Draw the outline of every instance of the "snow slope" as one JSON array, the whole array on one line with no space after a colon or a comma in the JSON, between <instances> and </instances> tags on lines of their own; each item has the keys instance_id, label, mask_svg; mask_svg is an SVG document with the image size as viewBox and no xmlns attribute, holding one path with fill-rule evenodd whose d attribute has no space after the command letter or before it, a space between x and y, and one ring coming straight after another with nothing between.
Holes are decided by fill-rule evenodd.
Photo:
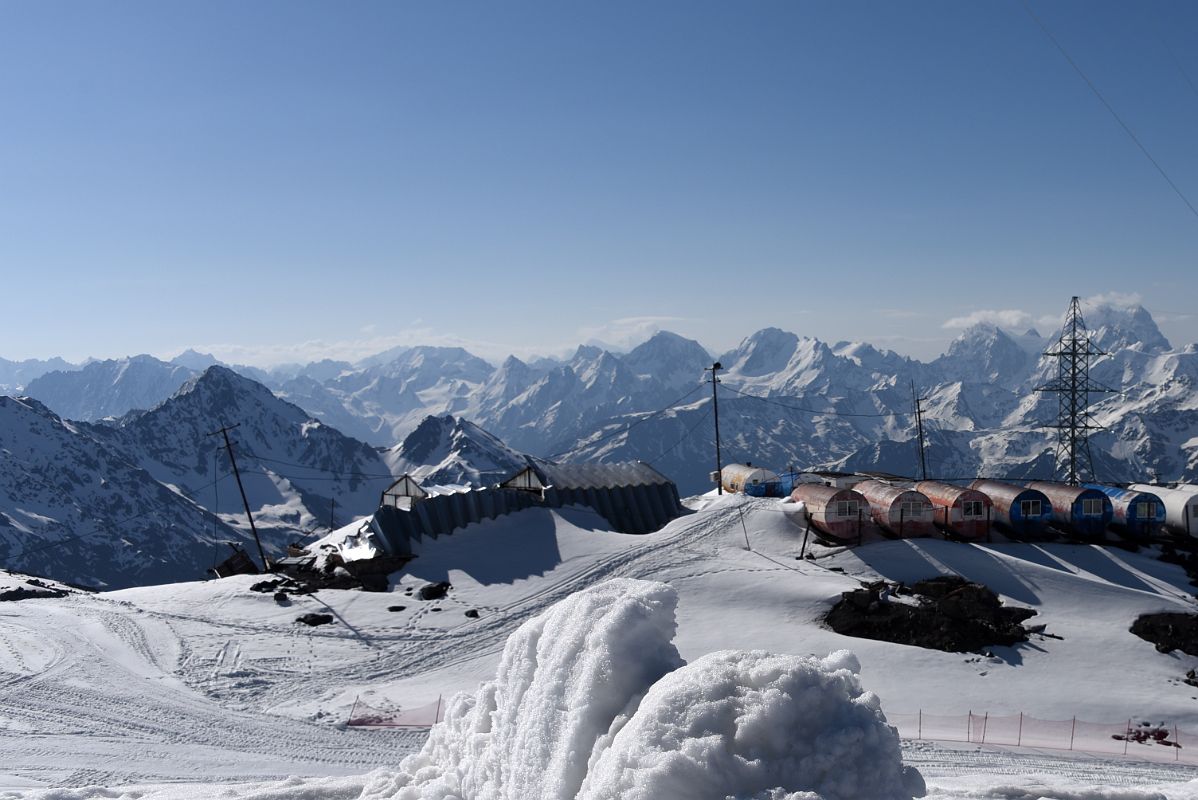
<instances>
[{"instance_id":1,"label":"snow slope","mask_svg":"<svg viewBox=\"0 0 1198 800\"><path fill-rule=\"evenodd\" d=\"M429 542L387 593L325 591L278 606L269 594L249 592L249 577L7 604L0 609L0 728L19 734L2 739L4 784L16 786L148 783L217 779L254 782L228 792L233 797L352 797L388 785L402 755L421 746L424 736L340 729L357 698L377 707L418 707L495 677L507 637L552 604L612 577L665 581L677 592L677 652L688 662L728 648L821 657L846 648L858 654L861 684L880 695L885 714L1027 713L1043 719L1164 720L1198 732L1198 693L1179 680L1198 658L1160 653L1127 631L1132 620L1145 610L1195 610L1185 573L1148 556L1079 545L970 545L932 540L877 542L856 550L819 549L817 561L796 560L803 532L776 502L727 496L691 503L700 509L645 537L606 532L599 517L583 509L533 510L481 523ZM994 648L992 657L943 653L840 636L818 625L819 617L840 594L878 576L907 580L955 571L992 586L1006 602L1035 608L1047 634L1013 648ZM1083 793L1081 784L1159 784L1198 777L1193 766L1090 759L1078 755L935 746L922 742L908 745L905 757L926 775L934 797L1039 797L1028 785L1036 780L1066 787L1052 797L1154 797L1153 793ZM454 585L443 601L420 601L413 590L439 579ZM334 624L311 628L294 623L299 613L332 613ZM370 776L332 780L324 776L365 772L377 765L387 771ZM1174 798L1198 796L1183 786L1156 790ZM288 773L312 778L287 784L261 783ZM153 789L148 796L204 796L180 790Z\"/></svg>"}]
</instances>

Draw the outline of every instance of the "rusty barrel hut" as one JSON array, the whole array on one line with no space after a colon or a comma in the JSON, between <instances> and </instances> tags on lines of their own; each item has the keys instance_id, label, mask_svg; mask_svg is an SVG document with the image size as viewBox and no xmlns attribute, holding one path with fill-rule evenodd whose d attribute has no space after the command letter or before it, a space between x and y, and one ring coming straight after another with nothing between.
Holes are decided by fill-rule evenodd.
<instances>
[{"instance_id":1,"label":"rusty barrel hut","mask_svg":"<svg viewBox=\"0 0 1198 800\"><path fill-rule=\"evenodd\" d=\"M1198 489L1193 489L1185 486L1176 488L1157 487L1145 484L1132 484L1130 489L1147 492L1157 495L1164 504L1166 517L1165 524L1168 529L1175 533L1194 537L1198 537Z\"/></svg>"},{"instance_id":2,"label":"rusty barrel hut","mask_svg":"<svg viewBox=\"0 0 1198 800\"><path fill-rule=\"evenodd\" d=\"M1137 537L1149 538L1156 534L1164 527L1166 519L1166 511L1164 503L1157 494L1146 491L1112 487L1095 484L1084 484L1086 488L1095 489L1104 493L1109 499L1114 510L1110 525Z\"/></svg>"},{"instance_id":3,"label":"rusty barrel hut","mask_svg":"<svg viewBox=\"0 0 1198 800\"><path fill-rule=\"evenodd\" d=\"M791 495L793 500L803 502L807 509L811 526L830 537L844 541L858 539L869 511L869 503L863 495L851 489L831 487L820 483L804 483L796 486Z\"/></svg>"},{"instance_id":4,"label":"rusty barrel hut","mask_svg":"<svg viewBox=\"0 0 1198 800\"><path fill-rule=\"evenodd\" d=\"M1005 531L1024 536L1035 536L1043 534L1051 521L1053 512L1051 503L1046 495L1038 490L994 480L986 479L977 479L970 484L971 489L984 493L991 499L993 521Z\"/></svg>"},{"instance_id":5,"label":"rusty barrel hut","mask_svg":"<svg viewBox=\"0 0 1198 800\"><path fill-rule=\"evenodd\" d=\"M780 478L775 472L759 467L755 467L748 463L742 464L735 463L724 466L721 471L721 480L724 491L732 493L740 493L757 497L773 497L780 496Z\"/></svg>"},{"instance_id":6,"label":"rusty barrel hut","mask_svg":"<svg viewBox=\"0 0 1198 800\"><path fill-rule=\"evenodd\" d=\"M873 522L885 531L902 538L913 538L933 535L934 529L932 504L926 496L919 491L907 489L877 480L865 480L852 487L868 501Z\"/></svg>"},{"instance_id":7,"label":"rusty barrel hut","mask_svg":"<svg viewBox=\"0 0 1198 800\"><path fill-rule=\"evenodd\" d=\"M1078 535L1089 538L1100 538L1113 518L1113 507L1109 498L1101 491L1084 487L1045 481L1029 481L1026 485L1043 493L1050 499L1053 511L1053 520L1057 527Z\"/></svg>"},{"instance_id":8,"label":"rusty barrel hut","mask_svg":"<svg viewBox=\"0 0 1198 800\"><path fill-rule=\"evenodd\" d=\"M963 539L978 540L987 536L990 530L992 510L990 497L980 491L937 481L922 481L915 484L915 489L925 495L933 505L933 519L936 526L947 533Z\"/></svg>"}]
</instances>

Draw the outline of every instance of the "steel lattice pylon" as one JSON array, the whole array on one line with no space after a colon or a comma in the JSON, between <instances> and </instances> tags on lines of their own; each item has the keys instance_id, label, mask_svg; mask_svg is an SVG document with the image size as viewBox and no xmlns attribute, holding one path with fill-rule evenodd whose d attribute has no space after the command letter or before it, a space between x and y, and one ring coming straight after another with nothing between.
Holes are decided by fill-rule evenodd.
<instances>
[{"instance_id":1,"label":"steel lattice pylon","mask_svg":"<svg viewBox=\"0 0 1198 800\"><path fill-rule=\"evenodd\" d=\"M1091 380L1089 376L1090 357L1106 354L1092 343L1080 310L1079 297L1073 296L1060 337L1055 347L1044 354L1059 359L1058 378L1036 388L1036 391L1057 393L1060 400L1057 423L1047 426L1058 428L1058 439L1055 457L1055 475L1070 485L1079 485L1084 472L1090 480L1095 480L1089 444L1089 431L1102 429L1093 422L1088 410L1089 394L1115 391Z\"/></svg>"}]
</instances>

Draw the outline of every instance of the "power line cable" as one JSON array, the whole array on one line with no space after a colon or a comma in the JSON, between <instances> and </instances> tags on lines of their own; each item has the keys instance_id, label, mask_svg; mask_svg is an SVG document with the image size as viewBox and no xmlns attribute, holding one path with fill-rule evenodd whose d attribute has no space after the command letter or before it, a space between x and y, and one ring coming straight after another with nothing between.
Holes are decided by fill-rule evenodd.
<instances>
[{"instance_id":1,"label":"power line cable","mask_svg":"<svg viewBox=\"0 0 1198 800\"><path fill-rule=\"evenodd\" d=\"M545 456L544 460L551 460L583 449L601 444L615 437L629 432L638 426L659 415L680 406L681 402L689 397L702 388L706 384L698 384L686 393L668 405L637 420L624 429L614 431L598 439L581 444L567 450Z\"/></svg>"},{"instance_id":2,"label":"power line cable","mask_svg":"<svg viewBox=\"0 0 1198 800\"><path fill-rule=\"evenodd\" d=\"M889 418L913 416L912 412L862 413L830 411L823 411L810 408L782 403L769 397L765 397L741 391L726 385L722 384L725 389L741 396L755 399L790 410L803 412L818 416L832 416L866 418Z\"/></svg>"},{"instance_id":3,"label":"power line cable","mask_svg":"<svg viewBox=\"0 0 1198 800\"><path fill-rule=\"evenodd\" d=\"M679 447L684 441L690 437L699 426L714 414L714 407L708 410L701 418L684 433L682 437L669 448L654 458L646 462L651 466L656 463Z\"/></svg>"},{"instance_id":4,"label":"power line cable","mask_svg":"<svg viewBox=\"0 0 1198 800\"><path fill-rule=\"evenodd\" d=\"M1031 8L1027 0L1022 0L1022 5L1026 12L1051 41L1056 48L1087 85L1115 120L1159 173L1196 218L1198 218L1198 210L1170 177L1156 159L1152 156L1144 145L1068 52Z\"/></svg>"},{"instance_id":5,"label":"power line cable","mask_svg":"<svg viewBox=\"0 0 1198 800\"><path fill-rule=\"evenodd\" d=\"M9 553L4 555L5 561L39 552L61 546L67 543L80 540L104 533L111 533L111 528L115 528L157 512L157 509L149 509L138 514L117 521L110 524L110 528L98 529L57 540L35 547L24 548L16 553ZM211 482L191 492L175 489L176 493L194 502L201 511L206 510L198 504L197 497L200 493L214 486L226 478L231 476L232 472L226 472Z\"/></svg>"}]
</instances>

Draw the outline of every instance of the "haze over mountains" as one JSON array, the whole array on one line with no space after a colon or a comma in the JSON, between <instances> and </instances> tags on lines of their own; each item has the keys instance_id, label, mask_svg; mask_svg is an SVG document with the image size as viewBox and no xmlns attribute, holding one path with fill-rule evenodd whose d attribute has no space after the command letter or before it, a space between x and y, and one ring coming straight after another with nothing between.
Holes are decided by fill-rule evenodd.
<instances>
[{"instance_id":1,"label":"haze over mountains","mask_svg":"<svg viewBox=\"0 0 1198 800\"><path fill-rule=\"evenodd\" d=\"M98 528L116 533L124 516L139 514L188 541L175 572L210 567L215 541L245 541L244 514L217 439L206 434L231 424L250 502L272 549L310 530L371 512L391 476L409 472L428 483L491 483L518 469L530 455L558 460L645 460L676 481L683 495L705 491L714 465L711 387L705 381L713 356L698 343L663 330L625 354L583 345L567 360L527 363L511 356L496 367L460 348L404 347L353 364L331 360L262 370L219 366L212 357L189 351L168 363L145 355L44 372L29 379L24 392L37 400L5 401L2 432L7 450L39 455L4 459L0 522L10 554L30 535L46 541L74 536L92 512ZM1056 361L1042 355L1056 337L980 324L965 331L934 361L922 362L859 342L829 343L768 327L721 356L720 421L724 462L747 461L773 467L873 469L913 475L917 472L912 385L925 399L928 473L943 478L1052 476L1056 397L1034 391L1056 374ZM1092 438L1098 480L1194 480L1198 472L1198 347L1173 348L1143 308L1096 307L1086 312L1095 343L1108 354L1093 363L1092 378L1121 391L1093 398L1095 420L1106 428ZM84 557L81 548L12 565L84 580L66 567ZM161 563L160 546L147 532L127 531L128 548L148 563ZM130 571L96 570L95 581L125 580ZM28 478L40 473L58 487L52 491ZM38 367L27 365L5 374L30 376Z\"/></svg>"}]
</instances>

